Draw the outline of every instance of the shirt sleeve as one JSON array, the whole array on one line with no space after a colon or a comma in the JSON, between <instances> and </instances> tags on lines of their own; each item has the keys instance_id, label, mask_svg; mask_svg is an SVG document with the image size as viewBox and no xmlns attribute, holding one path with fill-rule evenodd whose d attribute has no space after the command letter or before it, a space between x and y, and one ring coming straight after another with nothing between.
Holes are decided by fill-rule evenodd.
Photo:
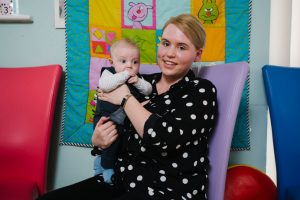
<instances>
[{"instance_id":1,"label":"shirt sleeve","mask_svg":"<svg viewBox=\"0 0 300 200\"><path fill-rule=\"evenodd\" d=\"M217 116L217 92L215 86L210 81L203 79L191 83L183 88L176 88L176 92L174 92L169 95L165 95L162 100L164 103L163 107L168 107L165 112L160 114L156 113L152 114L145 123L143 141L147 147L152 149L154 151L158 151L163 154L173 152L182 148L186 148L194 142L204 137L208 139L214 127Z\"/></svg>"},{"instance_id":2,"label":"shirt sleeve","mask_svg":"<svg viewBox=\"0 0 300 200\"><path fill-rule=\"evenodd\" d=\"M105 92L109 92L115 89L119 86L123 84L127 81L129 77L129 73L126 71L124 71L119 73L113 74L107 70L104 70L99 80L99 88Z\"/></svg>"},{"instance_id":3,"label":"shirt sleeve","mask_svg":"<svg viewBox=\"0 0 300 200\"><path fill-rule=\"evenodd\" d=\"M138 81L134 84L133 84L139 91L141 93L144 95L148 95L151 94L152 90L152 85L148 82L142 78L138 78Z\"/></svg>"}]
</instances>

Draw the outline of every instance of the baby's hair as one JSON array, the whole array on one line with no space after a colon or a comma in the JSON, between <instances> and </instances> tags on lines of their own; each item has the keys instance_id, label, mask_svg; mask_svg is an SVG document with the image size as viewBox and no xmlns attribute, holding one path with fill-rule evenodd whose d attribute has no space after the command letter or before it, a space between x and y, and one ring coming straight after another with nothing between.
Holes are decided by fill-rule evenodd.
<instances>
[{"instance_id":1,"label":"baby's hair","mask_svg":"<svg viewBox=\"0 0 300 200\"><path fill-rule=\"evenodd\" d=\"M114 51L114 49L121 45L127 45L138 50L139 53L140 51L140 50L138 46L135 42L128 38L124 38L119 40L118 40L111 45L110 50L111 56L113 55Z\"/></svg>"}]
</instances>

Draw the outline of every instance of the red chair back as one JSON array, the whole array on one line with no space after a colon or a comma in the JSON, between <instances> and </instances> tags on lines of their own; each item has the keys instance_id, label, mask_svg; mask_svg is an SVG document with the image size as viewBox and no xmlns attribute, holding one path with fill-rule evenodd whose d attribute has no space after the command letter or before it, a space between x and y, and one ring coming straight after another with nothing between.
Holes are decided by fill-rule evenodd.
<instances>
[{"instance_id":1,"label":"red chair back","mask_svg":"<svg viewBox=\"0 0 300 200\"><path fill-rule=\"evenodd\" d=\"M8 187L9 182L15 181L25 183L27 182L36 183L40 194L44 193L46 188L47 166L49 148L52 125L60 79L62 74L62 67L59 65L50 65L46 66L19 68L0 68L0 161L0 183L6 187ZM18 193L17 187L14 193ZM3 193L10 191L0 191Z\"/></svg>"}]
</instances>

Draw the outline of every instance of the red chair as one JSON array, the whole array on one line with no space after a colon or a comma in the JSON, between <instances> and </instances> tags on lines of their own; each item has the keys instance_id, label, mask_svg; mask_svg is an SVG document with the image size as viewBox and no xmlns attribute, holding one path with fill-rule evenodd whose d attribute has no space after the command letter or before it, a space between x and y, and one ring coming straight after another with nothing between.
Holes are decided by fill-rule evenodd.
<instances>
[{"instance_id":1,"label":"red chair","mask_svg":"<svg viewBox=\"0 0 300 200\"><path fill-rule=\"evenodd\" d=\"M59 65L44 66L21 68L0 68L0 200L31 200L44 193L46 188L48 156L52 126L58 90L63 68Z\"/></svg>"}]
</instances>

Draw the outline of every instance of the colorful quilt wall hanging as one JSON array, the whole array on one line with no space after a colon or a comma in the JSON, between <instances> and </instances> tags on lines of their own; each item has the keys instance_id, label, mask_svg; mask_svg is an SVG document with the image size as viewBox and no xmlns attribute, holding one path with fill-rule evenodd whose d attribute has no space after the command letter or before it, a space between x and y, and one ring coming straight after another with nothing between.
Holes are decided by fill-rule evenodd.
<instances>
[{"instance_id":1,"label":"colorful quilt wall hanging","mask_svg":"<svg viewBox=\"0 0 300 200\"><path fill-rule=\"evenodd\" d=\"M241 61L249 61L249 48L251 9L251 0L183 0L179 1L167 0L113 0L107 1L89 0L66 0L66 31L67 73L64 107L64 125L60 144L67 145L91 147L92 121L95 108L94 96L98 81L101 68L109 66L108 62L110 45L119 38L128 37L135 41L141 49L141 61L142 65L156 64L156 55L164 23L171 17L183 13L190 13L198 18L205 28L207 35L207 39L201 63L194 63L193 67ZM250 150L249 116L248 112L249 102L249 79L245 85L232 142L232 150Z\"/></svg>"}]
</instances>

